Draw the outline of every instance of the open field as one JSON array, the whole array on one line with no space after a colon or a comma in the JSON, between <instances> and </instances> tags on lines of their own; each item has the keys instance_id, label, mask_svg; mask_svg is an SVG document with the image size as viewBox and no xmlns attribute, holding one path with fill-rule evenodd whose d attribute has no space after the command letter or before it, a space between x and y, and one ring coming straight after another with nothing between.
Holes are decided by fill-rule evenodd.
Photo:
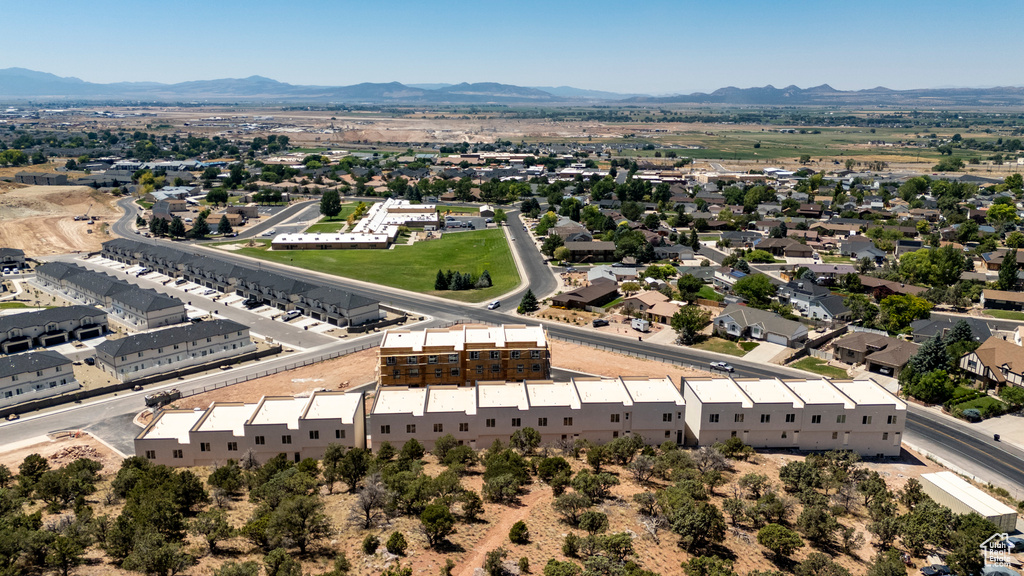
<instances>
[{"instance_id":1,"label":"open field","mask_svg":"<svg viewBox=\"0 0 1024 576\"><path fill-rule=\"evenodd\" d=\"M98 250L102 242L112 238L105 232L108 225L122 214L113 197L83 186L26 186L18 184L0 184L0 246L23 249L27 256ZM99 216L101 220L91 225L86 221L74 221L74 215L83 215L87 212L93 216Z\"/></svg>"},{"instance_id":2,"label":"open field","mask_svg":"<svg viewBox=\"0 0 1024 576\"><path fill-rule=\"evenodd\" d=\"M315 224L306 229L305 233L334 233L344 228L347 224L347 217L355 211L356 203L346 203L342 204L341 211L338 216L331 218L323 217Z\"/></svg>"},{"instance_id":3,"label":"open field","mask_svg":"<svg viewBox=\"0 0 1024 576\"><path fill-rule=\"evenodd\" d=\"M984 314L992 317L1009 320L1020 320L1024 321L1024 312L1005 310L984 310Z\"/></svg>"},{"instance_id":4,"label":"open field","mask_svg":"<svg viewBox=\"0 0 1024 576\"><path fill-rule=\"evenodd\" d=\"M272 251L267 248L269 242L257 247L243 247L237 250L240 254L293 266L466 302L481 302L510 291L521 281L502 229L494 229L471 232L447 233L437 240L420 241L408 246L396 246L387 250L338 250ZM434 284L438 268L472 274L475 278L485 270L490 273L493 284L490 288L461 291L434 291Z\"/></svg>"}]
</instances>

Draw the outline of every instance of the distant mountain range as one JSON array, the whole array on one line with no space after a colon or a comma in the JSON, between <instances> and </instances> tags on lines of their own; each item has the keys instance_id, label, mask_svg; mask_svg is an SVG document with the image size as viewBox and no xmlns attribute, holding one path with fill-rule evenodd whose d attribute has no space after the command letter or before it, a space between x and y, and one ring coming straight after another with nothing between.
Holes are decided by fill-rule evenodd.
<instances>
[{"instance_id":1,"label":"distant mountain range","mask_svg":"<svg viewBox=\"0 0 1024 576\"><path fill-rule=\"evenodd\" d=\"M421 104L546 104L594 102L653 105L680 103L728 105L905 106L979 106L1024 105L1024 88L1014 87L893 90L882 87L853 91L836 90L827 84L805 89L794 86L779 88L771 86L748 88L727 87L708 93L657 97L643 94L626 94L568 87L526 87L496 83L427 84L363 83L346 86L294 85L259 76L237 79L202 80L170 84L151 82L94 83L21 68L0 69L0 100L87 101L212 102L221 103L240 102L353 103L412 105Z\"/></svg>"}]
</instances>

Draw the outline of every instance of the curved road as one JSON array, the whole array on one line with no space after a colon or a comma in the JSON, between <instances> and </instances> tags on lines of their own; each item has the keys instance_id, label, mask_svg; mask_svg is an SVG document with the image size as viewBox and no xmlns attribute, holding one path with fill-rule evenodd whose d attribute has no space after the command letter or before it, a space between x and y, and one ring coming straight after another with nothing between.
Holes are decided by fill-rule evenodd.
<instances>
[{"instance_id":1,"label":"curved road","mask_svg":"<svg viewBox=\"0 0 1024 576\"><path fill-rule=\"evenodd\" d=\"M303 280L347 290L401 308L426 314L442 320L469 319L497 324L513 321L530 325L544 325L552 337L572 340L629 354L677 363L702 367L712 360L727 359L736 368L735 377L806 377L808 373L779 366L760 364L691 348L653 344L575 327L514 316L514 306L525 291L525 286L502 298L508 303L502 311L488 311L483 304L467 304L262 261L262 267L272 268ZM1024 451L994 441L959 422L938 417L919 407L910 405L904 436L982 478L1017 490L1019 498L1024 492ZM106 418L123 417L139 408L142 399L124 398L104 401L96 410L88 406L77 406L58 415L43 414L8 427L4 434L14 433L20 438L60 429L84 427L83 423L96 422ZM529 281L528 286L538 295L551 294L557 285L552 272L534 246L517 213L510 213L507 231L515 240L513 244ZM131 198L120 201L127 214L111 227L120 236L154 244L162 241L134 235L132 228L135 211L131 209ZM308 202L288 208L260 225L267 228L301 211ZM229 252L217 251L217 257L244 265L254 265L255 260ZM198 254L213 249L179 242L178 248ZM271 362L286 361L323 354L324 350L311 350L301 354Z\"/></svg>"}]
</instances>

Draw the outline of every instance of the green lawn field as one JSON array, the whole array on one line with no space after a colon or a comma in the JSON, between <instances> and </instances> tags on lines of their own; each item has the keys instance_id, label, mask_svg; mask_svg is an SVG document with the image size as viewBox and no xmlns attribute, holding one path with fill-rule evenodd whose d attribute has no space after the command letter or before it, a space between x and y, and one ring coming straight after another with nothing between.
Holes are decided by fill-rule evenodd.
<instances>
[{"instance_id":1,"label":"green lawn field","mask_svg":"<svg viewBox=\"0 0 1024 576\"><path fill-rule=\"evenodd\" d=\"M479 302L492 299L515 288L521 282L509 246L501 228L471 232L448 233L438 240L418 242L410 246L400 245L388 250L336 250L268 251L269 241L258 247L248 247L237 250L240 254L298 267L417 292L430 294L465 302ZM490 274L493 284L491 288L460 291L433 291L438 268L479 275L486 269Z\"/></svg>"},{"instance_id":2,"label":"green lawn field","mask_svg":"<svg viewBox=\"0 0 1024 576\"><path fill-rule=\"evenodd\" d=\"M341 211L338 216L329 219L325 217L321 218L317 223L312 225L306 229L305 233L334 233L347 226L347 217L355 211L356 203L346 203L341 205Z\"/></svg>"},{"instance_id":3,"label":"green lawn field","mask_svg":"<svg viewBox=\"0 0 1024 576\"><path fill-rule=\"evenodd\" d=\"M824 361L818 358L810 357L805 357L792 364L791 367L820 374L827 377L836 378L849 378L847 371L836 367L830 366Z\"/></svg>"}]
</instances>

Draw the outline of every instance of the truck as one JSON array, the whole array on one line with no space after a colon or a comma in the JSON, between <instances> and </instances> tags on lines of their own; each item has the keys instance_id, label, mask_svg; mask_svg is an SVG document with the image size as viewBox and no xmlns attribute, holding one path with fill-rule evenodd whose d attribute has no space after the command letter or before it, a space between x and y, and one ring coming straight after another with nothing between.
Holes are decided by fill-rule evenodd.
<instances>
[{"instance_id":1,"label":"truck","mask_svg":"<svg viewBox=\"0 0 1024 576\"><path fill-rule=\"evenodd\" d=\"M181 398L181 394L179 390L175 389L170 389L146 395L145 398L145 403L147 407L159 407L167 404Z\"/></svg>"},{"instance_id":2,"label":"truck","mask_svg":"<svg viewBox=\"0 0 1024 576\"><path fill-rule=\"evenodd\" d=\"M633 318L631 321L631 326L632 328L641 332L645 332L649 331L650 322L648 320L637 318Z\"/></svg>"}]
</instances>

